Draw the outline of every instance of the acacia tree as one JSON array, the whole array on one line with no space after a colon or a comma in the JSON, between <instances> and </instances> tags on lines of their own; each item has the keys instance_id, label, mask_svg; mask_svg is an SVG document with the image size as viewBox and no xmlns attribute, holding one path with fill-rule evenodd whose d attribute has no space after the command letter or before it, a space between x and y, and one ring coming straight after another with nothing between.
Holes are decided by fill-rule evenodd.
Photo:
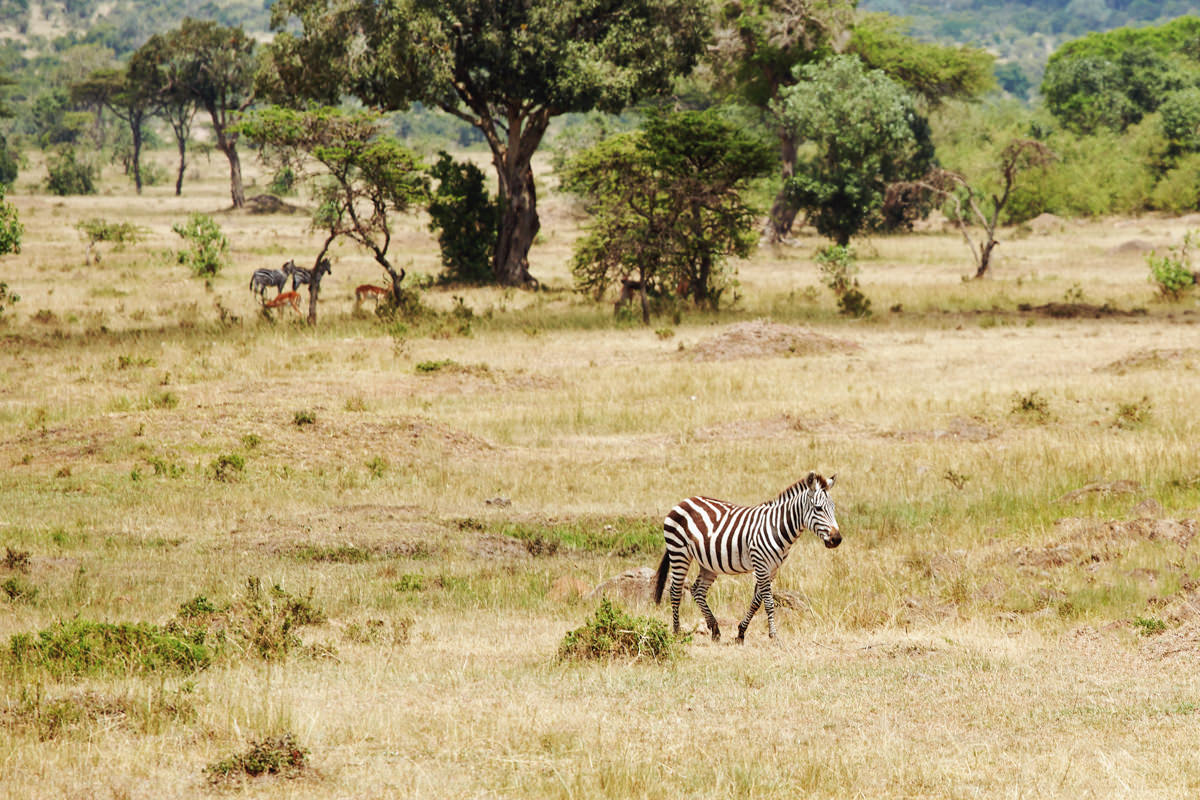
<instances>
[{"instance_id":1,"label":"acacia tree","mask_svg":"<svg viewBox=\"0 0 1200 800\"><path fill-rule=\"evenodd\" d=\"M84 80L71 86L71 95L73 102L106 109L128 126L131 135L132 153L130 163L137 193L142 192L142 179L140 165L140 157L147 124L157 107L157 97L149 81L149 72L153 67L135 53L125 69L106 68L95 71Z\"/></svg>"},{"instance_id":2,"label":"acacia tree","mask_svg":"<svg viewBox=\"0 0 1200 800\"><path fill-rule=\"evenodd\" d=\"M239 115L250 107L255 99L255 80L258 64L255 54L255 42L239 27L226 27L214 22L188 18L168 36L175 53L184 62L178 66L177 86L193 98L197 104L207 112L211 120L217 149L225 155L230 165L231 194L233 206L238 209L244 206L245 200L240 160L237 150L238 133L234 123Z\"/></svg>"},{"instance_id":3,"label":"acacia tree","mask_svg":"<svg viewBox=\"0 0 1200 800\"><path fill-rule=\"evenodd\" d=\"M312 219L312 229L324 232L325 240L314 262L314 270L320 267L333 241L343 236L366 248L390 277L393 300L399 305L404 269L397 271L387 256L391 240L390 212L403 212L428 198L427 180L417 156L393 138L381 133L379 115L372 112L345 112L330 107L299 111L275 106L250 113L238 126L238 130L253 141L267 146L266 157L276 159L280 166L288 166L313 185L317 206ZM316 294L310 286L309 322L316 322ZM314 161L322 168L315 172L306 167Z\"/></svg>"},{"instance_id":4,"label":"acacia tree","mask_svg":"<svg viewBox=\"0 0 1200 800\"><path fill-rule=\"evenodd\" d=\"M579 289L601 295L612 282L636 274L644 323L649 324L648 288L669 295L681 285L696 303L716 308L721 295L721 266L728 255L747 256L754 245L754 212L742 199L749 182L774 168L772 148L711 111L650 116L640 131L613 137L579 154L565 169L564 185L582 194L595 218L575 251L573 269Z\"/></svg>"},{"instance_id":5,"label":"acacia tree","mask_svg":"<svg viewBox=\"0 0 1200 800\"><path fill-rule=\"evenodd\" d=\"M154 34L131 56L131 64L138 60L143 66L138 73L145 83L146 89L155 99L157 113L168 121L173 131L179 155L175 192L176 196L181 195L182 184L187 163L187 147L190 136L191 126L198 108L198 97L190 92L185 78L189 65L189 58L182 40L184 36L182 28L163 34Z\"/></svg>"},{"instance_id":6,"label":"acacia tree","mask_svg":"<svg viewBox=\"0 0 1200 800\"><path fill-rule=\"evenodd\" d=\"M818 231L843 247L875 218L883 205L888 184L913 179L926 173L934 155L928 124L917 112L907 91L878 70L868 70L856 56L835 56L820 64L806 65L797 70L798 83L784 90L775 109L784 123L790 126L799 140L813 143L813 152L798 162L794 176L785 185L793 203L808 214L808 218Z\"/></svg>"},{"instance_id":7,"label":"acacia tree","mask_svg":"<svg viewBox=\"0 0 1200 800\"><path fill-rule=\"evenodd\" d=\"M528 268L528 253L540 226L531 161L553 117L566 113L596 109L613 113L668 88L672 77L689 71L701 52L708 29L703 0L528 0L519 4L504 0L413 0L382 3L371 0L279 0L272 5L272 25L278 32L272 46L278 86L333 104L346 91L373 108L403 109L416 102L441 109L477 127L488 143L498 179L502 211L492 263L496 281L510 286L534 283Z\"/></svg>"},{"instance_id":8,"label":"acacia tree","mask_svg":"<svg viewBox=\"0 0 1200 800\"><path fill-rule=\"evenodd\" d=\"M1017 138L1009 142L1002 151L998 160L999 190L989 194L972 186L962 174L941 168L933 168L923 177L915 181L898 183L890 187L889 191L904 191L911 188L930 193L953 206L951 217L956 223L972 255L976 267L975 280L984 277L990 266L992 252L999 242L996 235L1002 212L1006 206L1020 174L1050 164L1056 156L1045 144L1037 140ZM972 239L968 227L972 220L982 226L984 237L977 243Z\"/></svg>"}]
</instances>

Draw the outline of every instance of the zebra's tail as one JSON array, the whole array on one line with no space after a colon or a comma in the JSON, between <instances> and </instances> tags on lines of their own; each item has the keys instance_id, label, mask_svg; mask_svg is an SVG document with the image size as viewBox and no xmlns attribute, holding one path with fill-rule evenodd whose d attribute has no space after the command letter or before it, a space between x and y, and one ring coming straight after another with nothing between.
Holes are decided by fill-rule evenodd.
<instances>
[{"instance_id":1,"label":"zebra's tail","mask_svg":"<svg viewBox=\"0 0 1200 800\"><path fill-rule=\"evenodd\" d=\"M660 604L670 568L670 555L669 551L665 551L656 574L655 603Z\"/></svg>"}]
</instances>

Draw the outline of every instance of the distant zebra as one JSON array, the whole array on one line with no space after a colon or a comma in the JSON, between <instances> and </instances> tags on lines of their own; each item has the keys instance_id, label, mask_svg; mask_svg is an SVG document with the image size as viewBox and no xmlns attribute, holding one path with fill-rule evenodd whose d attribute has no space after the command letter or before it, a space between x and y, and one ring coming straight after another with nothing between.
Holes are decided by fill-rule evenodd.
<instances>
[{"instance_id":1,"label":"distant zebra","mask_svg":"<svg viewBox=\"0 0 1200 800\"><path fill-rule=\"evenodd\" d=\"M294 261L289 261L283 265L283 271L272 269L257 269L252 275L249 287L251 291L256 293L260 296L260 300L265 301L265 290L273 285L277 290L277 295L282 292L287 280L287 271L290 266L294 268Z\"/></svg>"},{"instance_id":2,"label":"distant zebra","mask_svg":"<svg viewBox=\"0 0 1200 800\"><path fill-rule=\"evenodd\" d=\"M291 275L293 292L301 285L313 285L313 276L315 272L317 285L325 274L331 274L331 265L329 259L321 259L316 269L312 270L298 267L292 262L284 266L284 273Z\"/></svg>"},{"instance_id":3,"label":"distant zebra","mask_svg":"<svg viewBox=\"0 0 1200 800\"><path fill-rule=\"evenodd\" d=\"M836 479L836 475L825 478L811 471L806 477L786 489L774 499L752 507L741 506L705 497L691 497L679 503L668 514L664 522L665 552L656 575L655 601L660 604L669 573L674 632L679 633L679 608L684 582L693 560L699 561L700 572L690 591L705 618L713 641L721 639L718 624L706 601L707 591L719 574L741 574L753 572L755 576L755 592L747 614L739 625L738 642L743 642L746 630L761 604L767 611L770 638L776 638L776 627L771 582L801 530L806 528L817 534L828 548L835 548L842 542L833 502L828 493Z\"/></svg>"}]
</instances>

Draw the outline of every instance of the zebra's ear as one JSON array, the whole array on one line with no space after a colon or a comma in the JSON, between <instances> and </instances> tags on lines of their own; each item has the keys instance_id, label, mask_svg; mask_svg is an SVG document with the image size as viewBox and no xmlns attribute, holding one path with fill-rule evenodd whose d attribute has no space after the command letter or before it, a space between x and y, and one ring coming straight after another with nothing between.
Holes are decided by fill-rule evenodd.
<instances>
[{"instance_id":1,"label":"zebra's ear","mask_svg":"<svg viewBox=\"0 0 1200 800\"><path fill-rule=\"evenodd\" d=\"M816 472L810 472L806 477L803 482L806 487L811 489L814 485L816 481L817 477Z\"/></svg>"},{"instance_id":2,"label":"zebra's ear","mask_svg":"<svg viewBox=\"0 0 1200 800\"><path fill-rule=\"evenodd\" d=\"M827 490L833 488L837 477L836 473L832 474L827 480L827 484L826 488Z\"/></svg>"}]
</instances>

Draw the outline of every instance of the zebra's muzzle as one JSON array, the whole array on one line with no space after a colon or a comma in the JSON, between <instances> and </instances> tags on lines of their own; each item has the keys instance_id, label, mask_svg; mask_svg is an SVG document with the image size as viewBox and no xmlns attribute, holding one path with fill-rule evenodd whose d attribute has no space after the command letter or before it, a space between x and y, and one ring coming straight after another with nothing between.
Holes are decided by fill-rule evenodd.
<instances>
[{"instance_id":1,"label":"zebra's muzzle","mask_svg":"<svg viewBox=\"0 0 1200 800\"><path fill-rule=\"evenodd\" d=\"M827 548L832 549L838 547L842 540L842 538L839 531L834 530L822 535L823 542Z\"/></svg>"}]
</instances>

